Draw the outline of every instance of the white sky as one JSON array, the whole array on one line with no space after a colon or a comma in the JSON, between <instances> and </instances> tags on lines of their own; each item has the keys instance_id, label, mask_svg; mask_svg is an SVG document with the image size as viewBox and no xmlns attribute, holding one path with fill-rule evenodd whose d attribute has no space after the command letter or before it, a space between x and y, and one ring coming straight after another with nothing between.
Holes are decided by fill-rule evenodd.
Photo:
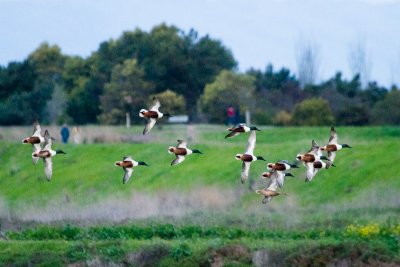
<instances>
[{"instance_id":1,"label":"white sky","mask_svg":"<svg viewBox=\"0 0 400 267\"><path fill-rule=\"evenodd\" d=\"M21 61L44 41L59 45L65 54L87 56L103 41L120 36L123 31L132 30L137 27L147 31L154 26L163 22L187 31L192 28L198 31L200 36L208 34L213 38L221 40L233 53L239 64L239 70L244 71L252 67L263 70L270 61L276 69L285 66L296 72L295 50L300 39L310 40L318 45L320 53L320 79L331 77L338 70L342 70L348 77L349 71L348 56L350 47L360 40L364 40L371 62L371 78L385 85L395 82L400 84L400 0L230 0L156 0L152 1L95 0L0 0L0 65L5 65L11 61Z\"/></svg>"}]
</instances>

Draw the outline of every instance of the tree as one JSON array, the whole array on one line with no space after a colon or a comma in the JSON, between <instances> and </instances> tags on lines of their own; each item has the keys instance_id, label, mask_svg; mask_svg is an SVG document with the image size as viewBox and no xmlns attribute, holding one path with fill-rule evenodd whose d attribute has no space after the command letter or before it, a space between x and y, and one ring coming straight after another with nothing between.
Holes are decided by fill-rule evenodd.
<instances>
[{"instance_id":1,"label":"tree","mask_svg":"<svg viewBox=\"0 0 400 267\"><path fill-rule=\"evenodd\" d=\"M292 120L294 125L306 125L310 126L331 125L334 123L334 117L329 106L329 103L325 100L321 98L310 98L312 99L307 99L296 105L293 116Z\"/></svg>"},{"instance_id":2,"label":"tree","mask_svg":"<svg viewBox=\"0 0 400 267\"><path fill-rule=\"evenodd\" d=\"M168 89L166 91L153 95L158 99L159 99L162 106L162 110L169 113L173 115L185 114L186 110L186 106L185 99L183 96L178 94Z\"/></svg>"},{"instance_id":3,"label":"tree","mask_svg":"<svg viewBox=\"0 0 400 267\"><path fill-rule=\"evenodd\" d=\"M99 117L100 122L108 124L121 124L125 121L126 113L130 113L132 115L138 113L140 109L146 107L148 103L148 99L154 88L152 84L144 80L144 72L137 64L137 62L134 58L129 60L125 60L123 64L119 64L115 66L112 72L111 81L105 84L104 93L100 98L101 102L101 113ZM138 116L133 116L133 121L138 121Z\"/></svg>"},{"instance_id":4,"label":"tree","mask_svg":"<svg viewBox=\"0 0 400 267\"><path fill-rule=\"evenodd\" d=\"M353 77L359 74L362 88L365 88L368 84L370 79L370 75L372 66L371 59L367 51L366 44L366 40L359 38L354 44L350 45L349 50L348 61L350 69Z\"/></svg>"},{"instance_id":5,"label":"tree","mask_svg":"<svg viewBox=\"0 0 400 267\"><path fill-rule=\"evenodd\" d=\"M230 106L238 108L242 111L251 110L254 103L254 78L245 74L237 74L233 72L223 70L216 78L214 82L206 85L203 95L200 97L199 106L200 109L205 115L210 122L217 123L222 123L226 121L226 109Z\"/></svg>"},{"instance_id":6,"label":"tree","mask_svg":"<svg viewBox=\"0 0 400 267\"><path fill-rule=\"evenodd\" d=\"M319 49L318 45L310 41L300 40L296 48L296 59L299 81L302 88L306 85L311 85L317 82L320 63L319 53Z\"/></svg>"},{"instance_id":7,"label":"tree","mask_svg":"<svg viewBox=\"0 0 400 267\"><path fill-rule=\"evenodd\" d=\"M384 99L376 103L377 104L373 107L372 114L372 122L376 124L383 124L400 125L400 90L393 90L387 94Z\"/></svg>"}]
</instances>

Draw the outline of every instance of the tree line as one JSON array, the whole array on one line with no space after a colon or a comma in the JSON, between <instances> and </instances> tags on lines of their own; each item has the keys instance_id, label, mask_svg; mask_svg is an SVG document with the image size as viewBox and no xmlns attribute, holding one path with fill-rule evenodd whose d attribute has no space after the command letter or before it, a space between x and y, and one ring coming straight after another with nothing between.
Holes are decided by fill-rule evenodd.
<instances>
[{"instance_id":1,"label":"tree line","mask_svg":"<svg viewBox=\"0 0 400 267\"><path fill-rule=\"evenodd\" d=\"M187 33L174 26L160 24L148 32L137 29L125 32L118 39L102 42L96 51L86 58L64 55L57 45L42 44L21 62L11 62L6 66L0 66L0 125L19 125L30 124L34 118L40 119L43 123L108 124L123 124L128 113L134 123L139 121L137 114L140 109L147 106L154 95L162 101L164 110L172 114L188 114L192 122L226 123L226 107L233 106L238 112L239 120L243 120L244 110L251 111L253 122L259 124L288 125L329 125L334 123L338 125L400 124L400 91L394 86L389 89L371 81L364 87L357 73L351 80L345 80L339 72L329 79L320 83L303 83L287 68L276 70L270 64L263 70L251 69L243 73L237 72L237 63L231 51L218 40L213 39L207 35L201 36L193 29Z\"/></svg>"}]
</instances>

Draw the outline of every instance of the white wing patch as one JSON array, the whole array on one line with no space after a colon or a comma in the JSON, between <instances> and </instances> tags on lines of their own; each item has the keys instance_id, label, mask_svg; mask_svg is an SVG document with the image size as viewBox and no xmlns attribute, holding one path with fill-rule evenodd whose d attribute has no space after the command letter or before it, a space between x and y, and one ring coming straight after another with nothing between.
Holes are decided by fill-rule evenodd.
<instances>
[{"instance_id":1,"label":"white wing patch","mask_svg":"<svg viewBox=\"0 0 400 267\"><path fill-rule=\"evenodd\" d=\"M144 135L148 133L154 126L156 122L156 119L150 118L149 120L148 118L148 123L147 123L143 132Z\"/></svg>"},{"instance_id":2,"label":"white wing patch","mask_svg":"<svg viewBox=\"0 0 400 267\"><path fill-rule=\"evenodd\" d=\"M251 162L243 162L242 165L241 178L241 182L244 183L246 182L249 176L249 174Z\"/></svg>"},{"instance_id":3,"label":"white wing patch","mask_svg":"<svg viewBox=\"0 0 400 267\"><path fill-rule=\"evenodd\" d=\"M49 158L43 158L44 163L45 165L45 169L44 169L47 180L50 181L52 176L52 161L51 157L47 157Z\"/></svg>"},{"instance_id":4,"label":"white wing patch","mask_svg":"<svg viewBox=\"0 0 400 267\"><path fill-rule=\"evenodd\" d=\"M124 173L125 171L123 178L123 184L126 184L129 180L133 172L133 168L124 168Z\"/></svg>"},{"instance_id":5,"label":"white wing patch","mask_svg":"<svg viewBox=\"0 0 400 267\"><path fill-rule=\"evenodd\" d=\"M177 148L187 148L187 143L186 142L182 140L178 140Z\"/></svg>"},{"instance_id":6,"label":"white wing patch","mask_svg":"<svg viewBox=\"0 0 400 267\"><path fill-rule=\"evenodd\" d=\"M152 106L148 109L151 111L158 111L161 106L161 105L159 100L155 99L153 102Z\"/></svg>"},{"instance_id":7,"label":"white wing patch","mask_svg":"<svg viewBox=\"0 0 400 267\"><path fill-rule=\"evenodd\" d=\"M307 170L306 177L307 181L311 181L313 179L314 175L314 168L313 163L306 163L305 165Z\"/></svg>"},{"instance_id":8,"label":"white wing patch","mask_svg":"<svg viewBox=\"0 0 400 267\"><path fill-rule=\"evenodd\" d=\"M182 163L185 159L185 157L180 155L177 155L175 159L171 162L171 166L172 166Z\"/></svg>"},{"instance_id":9,"label":"white wing patch","mask_svg":"<svg viewBox=\"0 0 400 267\"><path fill-rule=\"evenodd\" d=\"M251 131L248 139L248 142L245 154L253 155L256 141L256 131Z\"/></svg>"}]
</instances>

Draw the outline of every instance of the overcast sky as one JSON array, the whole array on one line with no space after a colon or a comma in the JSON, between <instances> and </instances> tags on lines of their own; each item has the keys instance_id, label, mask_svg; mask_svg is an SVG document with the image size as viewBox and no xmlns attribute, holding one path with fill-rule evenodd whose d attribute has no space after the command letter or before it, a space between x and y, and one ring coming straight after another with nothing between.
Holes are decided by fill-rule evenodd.
<instances>
[{"instance_id":1,"label":"overcast sky","mask_svg":"<svg viewBox=\"0 0 400 267\"><path fill-rule=\"evenodd\" d=\"M350 72L348 63L350 47L361 41L365 45L371 64L371 78L385 85L395 82L400 84L400 0L238 0L140 0L108 0L0 0L0 65L5 65L11 61L20 61L24 59L44 41L59 45L65 54L87 56L99 47L100 42L120 36L123 31L132 30L138 27L146 31L163 22L186 31L193 27L201 36L208 34L213 38L221 40L225 46L231 49L239 65L239 70L244 71L252 67L264 70L267 64L271 63L277 68L284 66L296 72L296 46L300 40L309 40L319 46L321 79L331 77L337 70L341 70L348 76Z\"/></svg>"}]
</instances>

